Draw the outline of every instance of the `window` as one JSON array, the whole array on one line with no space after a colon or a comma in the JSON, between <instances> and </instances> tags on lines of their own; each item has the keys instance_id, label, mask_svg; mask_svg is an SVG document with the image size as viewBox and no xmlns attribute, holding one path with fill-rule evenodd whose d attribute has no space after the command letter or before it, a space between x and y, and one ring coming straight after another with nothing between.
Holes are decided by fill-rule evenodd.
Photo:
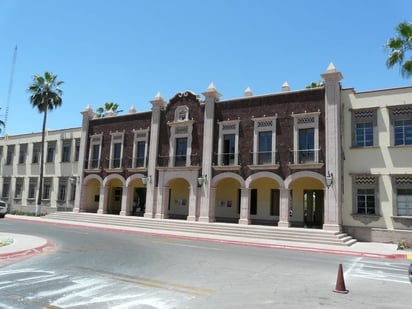
<instances>
[{"instance_id":1,"label":"window","mask_svg":"<svg viewBox=\"0 0 412 309\"><path fill-rule=\"evenodd\" d=\"M112 135L111 152L111 157L110 168L120 168L121 166L122 156L123 136L124 135L120 135L116 134L117 135Z\"/></svg>"},{"instance_id":2,"label":"window","mask_svg":"<svg viewBox=\"0 0 412 309\"><path fill-rule=\"evenodd\" d=\"M45 200L50 200L52 185L52 179L50 178L45 178L44 181L43 190L43 194L42 199Z\"/></svg>"},{"instance_id":3,"label":"window","mask_svg":"<svg viewBox=\"0 0 412 309\"><path fill-rule=\"evenodd\" d=\"M14 198L19 199L21 199L22 198L23 184L24 179L20 177L18 178L16 178L15 189L15 191Z\"/></svg>"},{"instance_id":4,"label":"window","mask_svg":"<svg viewBox=\"0 0 412 309\"><path fill-rule=\"evenodd\" d=\"M395 146L396 145L412 145L412 120L399 120L394 122Z\"/></svg>"},{"instance_id":5,"label":"window","mask_svg":"<svg viewBox=\"0 0 412 309\"><path fill-rule=\"evenodd\" d=\"M32 163L39 163L40 161L41 144L42 143L37 143L33 144Z\"/></svg>"},{"instance_id":6,"label":"window","mask_svg":"<svg viewBox=\"0 0 412 309\"><path fill-rule=\"evenodd\" d=\"M6 165L11 165L13 164L13 160L15 147L14 145L9 145L7 148Z\"/></svg>"},{"instance_id":7,"label":"window","mask_svg":"<svg viewBox=\"0 0 412 309\"><path fill-rule=\"evenodd\" d=\"M79 161L80 145L80 141L81 140L77 139L75 141L75 150L74 161L77 161L75 162Z\"/></svg>"},{"instance_id":8,"label":"window","mask_svg":"<svg viewBox=\"0 0 412 309\"><path fill-rule=\"evenodd\" d=\"M352 111L352 147L368 147L373 146L377 144L376 139L377 139L376 118L377 113L376 109L364 109L360 110L356 110Z\"/></svg>"},{"instance_id":9,"label":"window","mask_svg":"<svg viewBox=\"0 0 412 309\"><path fill-rule=\"evenodd\" d=\"M37 188L37 178L30 178L29 182L28 199L35 199L35 195Z\"/></svg>"},{"instance_id":10,"label":"window","mask_svg":"<svg viewBox=\"0 0 412 309\"><path fill-rule=\"evenodd\" d=\"M56 143L55 141L51 142L48 142L47 145L47 153L46 162L50 163L53 162L54 162L54 157L55 153Z\"/></svg>"},{"instance_id":11,"label":"window","mask_svg":"<svg viewBox=\"0 0 412 309\"><path fill-rule=\"evenodd\" d=\"M10 192L10 188L11 178L9 177L5 177L3 181L2 192L2 197L3 199L7 199L9 196Z\"/></svg>"},{"instance_id":12,"label":"window","mask_svg":"<svg viewBox=\"0 0 412 309\"><path fill-rule=\"evenodd\" d=\"M134 130L134 147L133 154L134 152L133 161L133 167L136 168L146 167L147 146L146 145L148 140L148 136L149 130L147 129L145 130Z\"/></svg>"},{"instance_id":13,"label":"window","mask_svg":"<svg viewBox=\"0 0 412 309\"><path fill-rule=\"evenodd\" d=\"M218 160L218 166L239 165L238 151L239 147L239 119L234 121L229 121L219 122Z\"/></svg>"},{"instance_id":14,"label":"window","mask_svg":"<svg viewBox=\"0 0 412 309\"><path fill-rule=\"evenodd\" d=\"M170 137L169 142L170 148L168 157L172 159L168 161L168 167L179 166L190 166L192 163L192 136L193 126L194 120L189 120L188 115L189 109L185 106L181 106L176 109L175 114L175 121L167 123L170 127ZM184 120L183 117L184 111L186 115Z\"/></svg>"},{"instance_id":15,"label":"window","mask_svg":"<svg viewBox=\"0 0 412 309\"><path fill-rule=\"evenodd\" d=\"M175 166L186 166L187 152L187 138L176 138L176 147L175 162Z\"/></svg>"},{"instance_id":16,"label":"window","mask_svg":"<svg viewBox=\"0 0 412 309\"><path fill-rule=\"evenodd\" d=\"M19 156L19 164L24 164L26 160L27 150L27 144L22 144L20 145Z\"/></svg>"},{"instance_id":17,"label":"window","mask_svg":"<svg viewBox=\"0 0 412 309\"><path fill-rule=\"evenodd\" d=\"M294 123L293 132L293 146L293 150L291 154L291 163L296 164L315 164L320 162L319 130L319 118L320 112L311 112L313 113L292 114L293 119Z\"/></svg>"},{"instance_id":18,"label":"window","mask_svg":"<svg viewBox=\"0 0 412 309\"><path fill-rule=\"evenodd\" d=\"M353 180L354 186L354 192L355 206L354 213L361 215L378 215L378 205L377 201L378 191L378 181L377 177L373 176L365 175L367 176L355 176Z\"/></svg>"},{"instance_id":19,"label":"window","mask_svg":"<svg viewBox=\"0 0 412 309\"><path fill-rule=\"evenodd\" d=\"M412 176L394 176L393 179L394 192L396 196L394 200L395 200L395 210L396 216L412 216Z\"/></svg>"},{"instance_id":20,"label":"window","mask_svg":"<svg viewBox=\"0 0 412 309\"><path fill-rule=\"evenodd\" d=\"M315 145L314 128L308 128L306 129L300 129L299 132L299 150L298 148L299 163L317 162L315 160Z\"/></svg>"},{"instance_id":21,"label":"window","mask_svg":"<svg viewBox=\"0 0 412 309\"><path fill-rule=\"evenodd\" d=\"M64 140L62 146L62 162L70 162L71 148L71 140Z\"/></svg>"},{"instance_id":22,"label":"window","mask_svg":"<svg viewBox=\"0 0 412 309\"><path fill-rule=\"evenodd\" d=\"M66 200L67 184L67 178L60 178L59 181L58 197L58 201L64 201Z\"/></svg>"},{"instance_id":23,"label":"window","mask_svg":"<svg viewBox=\"0 0 412 309\"><path fill-rule=\"evenodd\" d=\"M99 135L91 137L89 157L89 164L88 168L91 169L95 169L99 168L100 164L100 151L101 145L102 135Z\"/></svg>"},{"instance_id":24,"label":"window","mask_svg":"<svg viewBox=\"0 0 412 309\"><path fill-rule=\"evenodd\" d=\"M393 140L392 145L397 146L408 145L412 145L412 106L404 106L392 108L390 113L393 133Z\"/></svg>"},{"instance_id":25,"label":"window","mask_svg":"<svg viewBox=\"0 0 412 309\"><path fill-rule=\"evenodd\" d=\"M254 143L253 156L252 160L254 165L260 165L275 164L276 162L275 154L276 148L276 117L253 118L254 124Z\"/></svg>"}]
</instances>

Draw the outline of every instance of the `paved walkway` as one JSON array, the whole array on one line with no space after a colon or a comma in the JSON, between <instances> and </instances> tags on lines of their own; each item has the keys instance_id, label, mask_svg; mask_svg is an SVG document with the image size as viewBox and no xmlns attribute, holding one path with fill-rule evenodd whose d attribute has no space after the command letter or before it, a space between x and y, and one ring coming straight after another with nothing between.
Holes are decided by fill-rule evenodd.
<instances>
[{"instance_id":1,"label":"paved walkway","mask_svg":"<svg viewBox=\"0 0 412 309\"><path fill-rule=\"evenodd\" d=\"M302 251L321 252L335 254L370 257L397 259L412 259L412 251L397 250L397 244L392 244L365 242L358 242L351 246L338 246L298 242L279 241L260 239L249 239L238 237L233 237L172 231L159 231L148 229L110 225L95 224L89 223L48 219L44 217L16 216L7 214L5 220L22 220L47 224L69 225L75 227L119 231L178 238L185 239L193 239L216 242L244 245ZM0 259L5 259L17 256L25 256L42 252L46 249L55 246L47 240L34 236L19 234L0 233L0 239L9 238L13 239L13 243L6 246L0 247Z\"/></svg>"}]
</instances>

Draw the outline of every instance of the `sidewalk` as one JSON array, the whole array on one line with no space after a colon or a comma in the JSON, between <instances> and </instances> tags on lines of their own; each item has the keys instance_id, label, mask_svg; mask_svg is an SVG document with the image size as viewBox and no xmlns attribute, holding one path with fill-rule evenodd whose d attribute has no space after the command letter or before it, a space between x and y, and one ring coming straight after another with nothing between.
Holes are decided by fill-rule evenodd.
<instances>
[{"instance_id":1,"label":"sidewalk","mask_svg":"<svg viewBox=\"0 0 412 309\"><path fill-rule=\"evenodd\" d=\"M234 237L173 231L161 231L131 227L98 224L48 219L43 217L18 216L12 215L6 215L6 220L30 221L45 224L50 224L70 226L81 228L91 228L95 229L119 231L131 233L135 233L191 240L198 240L250 246L312 252L320 252L334 254L369 257L393 259L412 259L412 251L397 250L397 244L392 244L365 242L358 242L351 246L337 246L320 244L297 242L277 241L261 239L249 239L238 237ZM13 244L0 247L0 259L24 255L28 255L42 252L49 247L54 245L44 239L37 237L28 235L0 233L0 238L13 238Z\"/></svg>"}]
</instances>

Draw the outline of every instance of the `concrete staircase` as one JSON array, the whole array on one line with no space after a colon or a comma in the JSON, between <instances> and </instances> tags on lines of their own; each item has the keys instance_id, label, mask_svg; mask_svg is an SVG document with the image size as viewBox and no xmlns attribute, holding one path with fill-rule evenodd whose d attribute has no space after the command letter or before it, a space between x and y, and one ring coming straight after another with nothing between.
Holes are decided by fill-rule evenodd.
<instances>
[{"instance_id":1,"label":"concrete staircase","mask_svg":"<svg viewBox=\"0 0 412 309\"><path fill-rule=\"evenodd\" d=\"M61 220L75 222L91 223L96 224L130 227L138 229L151 230L155 232L167 231L178 232L193 233L201 235L218 235L232 237L240 237L252 241L256 239L279 241L285 241L311 243L332 245L339 246L350 246L357 241L345 233L326 231L319 229L295 228L282 228L269 226L253 225L242 225L230 223L213 223L195 222L183 220L163 219L153 219L140 217L87 213L61 212L56 212L46 216L45 219Z\"/></svg>"}]
</instances>

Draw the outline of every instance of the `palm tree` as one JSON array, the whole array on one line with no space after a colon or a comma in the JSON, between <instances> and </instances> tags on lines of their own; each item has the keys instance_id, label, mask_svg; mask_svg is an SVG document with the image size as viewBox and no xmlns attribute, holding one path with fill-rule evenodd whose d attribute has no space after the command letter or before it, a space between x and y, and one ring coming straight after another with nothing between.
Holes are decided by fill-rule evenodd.
<instances>
[{"instance_id":1,"label":"palm tree","mask_svg":"<svg viewBox=\"0 0 412 309\"><path fill-rule=\"evenodd\" d=\"M104 107L101 107L97 108L96 113L97 118L102 118L106 116L110 113L112 113L115 115L116 115L121 112L123 112L123 110L118 110L119 106L117 103L109 102L105 102Z\"/></svg>"},{"instance_id":2,"label":"palm tree","mask_svg":"<svg viewBox=\"0 0 412 309\"><path fill-rule=\"evenodd\" d=\"M39 188L35 214L38 215L39 209L39 205L41 205L43 186L44 155L45 133L46 127L47 113L62 105L62 97L63 91L58 87L64 83L57 80L57 76L45 71L44 76L36 75L33 76L33 84L28 87L28 90L31 94L29 99L33 108L37 108L40 113L43 113L42 138L40 160L40 167Z\"/></svg>"},{"instance_id":3,"label":"palm tree","mask_svg":"<svg viewBox=\"0 0 412 309\"><path fill-rule=\"evenodd\" d=\"M405 60L405 56L408 51L412 53L412 23L402 22L396 28L396 36L389 39L385 46L386 49L390 50L390 54L386 62L387 68L391 68L398 63L400 66L401 75L407 78L412 75L412 59Z\"/></svg>"}]
</instances>

